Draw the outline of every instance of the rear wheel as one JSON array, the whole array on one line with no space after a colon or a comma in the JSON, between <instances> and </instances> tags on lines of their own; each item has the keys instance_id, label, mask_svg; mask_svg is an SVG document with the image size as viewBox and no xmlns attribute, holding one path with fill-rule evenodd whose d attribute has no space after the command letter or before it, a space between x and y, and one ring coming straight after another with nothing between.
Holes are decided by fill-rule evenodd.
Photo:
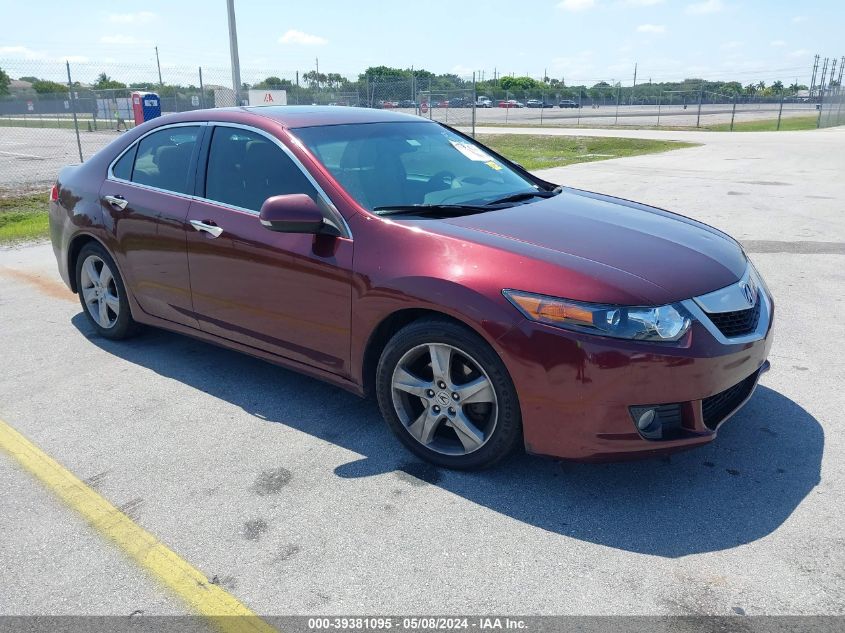
<instances>
[{"instance_id":1,"label":"rear wheel","mask_svg":"<svg viewBox=\"0 0 845 633\"><path fill-rule=\"evenodd\" d=\"M77 288L83 310L90 323L102 337L116 340L125 338L134 332L136 325L131 315L126 290L114 260L98 242L90 242L83 247L77 259L76 270Z\"/></svg>"},{"instance_id":2,"label":"rear wheel","mask_svg":"<svg viewBox=\"0 0 845 633\"><path fill-rule=\"evenodd\" d=\"M437 465L458 469L478 469L492 465L512 452L521 440L521 419L516 391L502 361L483 339L460 325L443 320L425 319L406 326L389 341L380 360L376 378L379 406L388 424L402 442L415 454Z\"/></svg>"}]
</instances>

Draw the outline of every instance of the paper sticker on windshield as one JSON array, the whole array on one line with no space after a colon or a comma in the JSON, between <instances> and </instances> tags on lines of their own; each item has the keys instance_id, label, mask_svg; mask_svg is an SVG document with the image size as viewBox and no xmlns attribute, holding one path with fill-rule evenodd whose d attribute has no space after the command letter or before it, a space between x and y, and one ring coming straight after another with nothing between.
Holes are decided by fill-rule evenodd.
<instances>
[{"instance_id":1,"label":"paper sticker on windshield","mask_svg":"<svg viewBox=\"0 0 845 633\"><path fill-rule=\"evenodd\" d=\"M480 162L486 162L494 160L491 156L479 148L469 143L451 140L450 139L449 143L462 154L470 160Z\"/></svg>"},{"instance_id":2,"label":"paper sticker on windshield","mask_svg":"<svg viewBox=\"0 0 845 633\"><path fill-rule=\"evenodd\" d=\"M498 171L502 170L502 167L498 164L492 160L489 161L485 163L485 164L492 169Z\"/></svg>"}]
</instances>

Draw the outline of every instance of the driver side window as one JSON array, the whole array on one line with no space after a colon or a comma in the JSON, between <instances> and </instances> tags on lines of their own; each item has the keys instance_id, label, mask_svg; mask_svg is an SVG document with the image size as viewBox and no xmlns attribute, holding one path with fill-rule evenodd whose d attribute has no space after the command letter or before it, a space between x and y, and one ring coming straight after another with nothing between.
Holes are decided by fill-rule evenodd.
<instances>
[{"instance_id":1,"label":"driver side window","mask_svg":"<svg viewBox=\"0 0 845 633\"><path fill-rule=\"evenodd\" d=\"M224 126L215 126L209 151L205 185L205 199L257 212L267 198L277 195L303 193L317 200L317 193L308 179L286 153L267 137L249 130Z\"/></svg>"}]
</instances>

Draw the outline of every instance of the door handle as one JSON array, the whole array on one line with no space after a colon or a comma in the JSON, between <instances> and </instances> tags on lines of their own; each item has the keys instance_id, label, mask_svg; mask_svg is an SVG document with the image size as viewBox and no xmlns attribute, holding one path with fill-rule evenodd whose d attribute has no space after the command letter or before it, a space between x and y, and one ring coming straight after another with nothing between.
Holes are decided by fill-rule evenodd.
<instances>
[{"instance_id":1,"label":"door handle","mask_svg":"<svg viewBox=\"0 0 845 633\"><path fill-rule=\"evenodd\" d=\"M207 232L209 234L214 238L218 237L223 233L223 229L213 224L207 222L211 221L190 220L190 224L192 225L195 230Z\"/></svg>"},{"instance_id":2,"label":"door handle","mask_svg":"<svg viewBox=\"0 0 845 633\"><path fill-rule=\"evenodd\" d=\"M122 211L128 205L128 201L120 195L107 195L103 198L112 206Z\"/></svg>"}]
</instances>

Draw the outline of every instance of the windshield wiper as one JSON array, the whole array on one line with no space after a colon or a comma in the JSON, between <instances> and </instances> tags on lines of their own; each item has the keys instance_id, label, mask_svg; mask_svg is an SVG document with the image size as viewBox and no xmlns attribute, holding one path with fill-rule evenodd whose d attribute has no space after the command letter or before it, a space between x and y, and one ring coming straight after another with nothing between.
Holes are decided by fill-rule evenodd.
<instances>
[{"instance_id":1,"label":"windshield wiper","mask_svg":"<svg viewBox=\"0 0 845 633\"><path fill-rule=\"evenodd\" d=\"M381 216L396 215L420 215L432 213L438 213L457 216L481 212L492 210L486 205L444 204L414 204L412 205L388 205L375 207L373 210L376 214Z\"/></svg>"},{"instance_id":2,"label":"windshield wiper","mask_svg":"<svg viewBox=\"0 0 845 633\"><path fill-rule=\"evenodd\" d=\"M487 207L513 202L517 202L536 197L541 198L549 198L558 195L560 192L556 190L549 191L543 190L539 190L535 191L528 191L512 194L485 204Z\"/></svg>"}]
</instances>

